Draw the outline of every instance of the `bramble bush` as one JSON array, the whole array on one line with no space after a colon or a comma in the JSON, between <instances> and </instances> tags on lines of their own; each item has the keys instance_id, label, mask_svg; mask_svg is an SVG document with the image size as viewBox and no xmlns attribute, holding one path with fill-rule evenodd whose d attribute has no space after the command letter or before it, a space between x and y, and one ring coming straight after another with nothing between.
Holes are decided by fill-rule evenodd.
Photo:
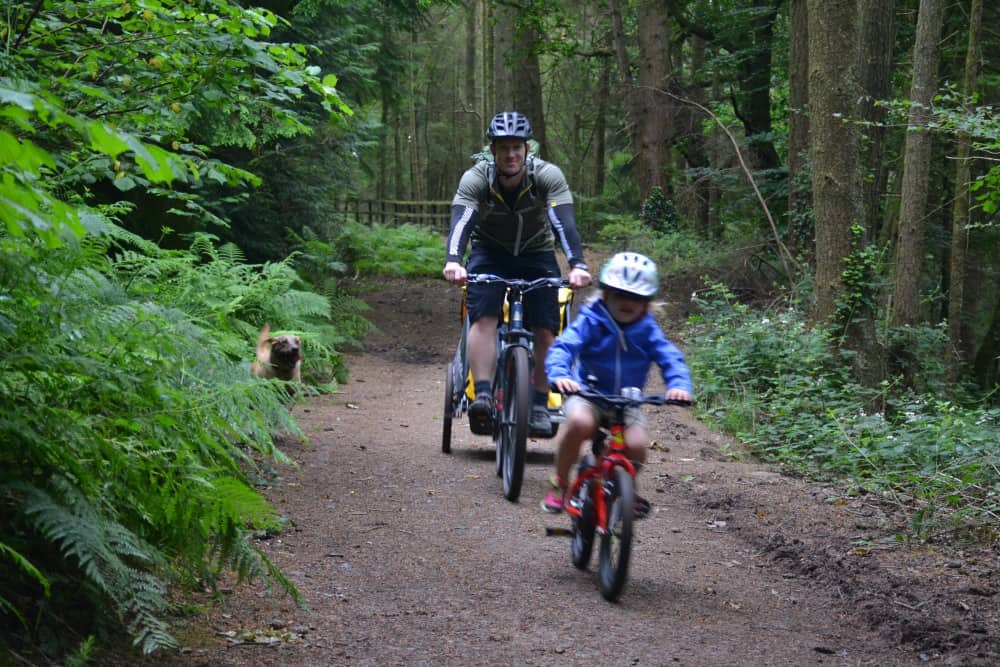
<instances>
[{"instance_id":1,"label":"bramble bush","mask_svg":"<svg viewBox=\"0 0 1000 667\"><path fill-rule=\"evenodd\" d=\"M995 522L1000 512L1000 453L996 447L1000 423L1000 409L961 403L938 394L895 394L888 382L881 389L888 408L884 414L866 412L873 393L851 380L849 360L835 348L826 330L807 326L804 318L795 308L761 313L737 302L725 286L714 284L694 299L700 313L691 319L693 331L687 353L697 385L701 410L707 420L739 438L765 459L795 469L847 481L857 490L894 494L911 508L913 534L922 535L935 526L975 527Z\"/></svg>"}]
</instances>

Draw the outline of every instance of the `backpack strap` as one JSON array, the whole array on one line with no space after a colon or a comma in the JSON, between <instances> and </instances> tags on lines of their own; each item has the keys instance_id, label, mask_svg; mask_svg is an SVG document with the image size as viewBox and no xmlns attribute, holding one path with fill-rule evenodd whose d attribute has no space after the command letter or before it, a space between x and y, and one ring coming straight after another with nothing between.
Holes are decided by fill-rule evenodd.
<instances>
[{"instance_id":1,"label":"backpack strap","mask_svg":"<svg viewBox=\"0 0 1000 667\"><path fill-rule=\"evenodd\" d=\"M529 184L529 195L533 200L537 199L537 192L535 178L535 159L534 155L529 155L526 161L527 176ZM482 158L486 163L485 177L487 193L491 191L496 172L495 161L491 159ZM492 207L492 197L489 197L487 204Z\"/></svg>"},{"instance_id":2,"label":"backpack strap","mask_svg":"<svg viewBox=\"0 0 1000 667\"><path fill-rule=\"evenodd\" d=\"M535 179L535 159L534 155L529 155L527 161L527 176L529 184L529 195L533 201L537 200L538 196Z\"/></svg>"}]
</instances>

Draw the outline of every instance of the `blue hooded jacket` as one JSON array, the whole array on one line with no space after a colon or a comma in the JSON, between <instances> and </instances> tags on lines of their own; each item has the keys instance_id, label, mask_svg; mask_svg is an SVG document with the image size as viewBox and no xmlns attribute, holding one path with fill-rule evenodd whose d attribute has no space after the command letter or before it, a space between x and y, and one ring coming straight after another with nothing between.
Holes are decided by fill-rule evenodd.
<instances>
[{"instance_id":1,"label":"blue hooded jacket","mask_svg":"<svg viewBox=\"0 0 1000 667\"><path fill-rule=\"evenodd\" d=\"M660 369L667 389L682 389L693 393L690 372L679 349L668 340L653 317L648 313L632 324L620 325L613 319L603 300L599 299L582 307L576 318L559 336L549 350L545 362L548 379L572 378L581 384L590 375L597 377L595 390L618 395L623 387L645 387L651 363L656 362Z\"/></svg>"}]
</instances>

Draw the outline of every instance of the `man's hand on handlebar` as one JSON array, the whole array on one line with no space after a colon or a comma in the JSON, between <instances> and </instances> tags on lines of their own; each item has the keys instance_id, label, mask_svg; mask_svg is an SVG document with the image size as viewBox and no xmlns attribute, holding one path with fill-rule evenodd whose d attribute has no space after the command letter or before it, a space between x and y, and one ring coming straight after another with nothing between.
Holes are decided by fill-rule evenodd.
<instances>
[{"instance_id":1,"label":"man's hand on handlebar","mask_svg":"<svg viewBox=\"0 0 1000 667\"><path fill-rule=\"evenodd\" d=\"M444 278L455 285L465 285L467 278L467 273L465 267L458 262L450 261L445 264L443 271Z\"/></svg>"},{"instance_id":2,"label":"man's hand on handlebar","mask_svg":"<svg viewBox=\"0 0 1000 667\"><path fill-rule=\"evenodd\" d=\"M576 289L586 287L591 283L591 275L587 270L580 268L573 268L568 275L568 279L571 287Z\"/></svg>"}]
</instances>

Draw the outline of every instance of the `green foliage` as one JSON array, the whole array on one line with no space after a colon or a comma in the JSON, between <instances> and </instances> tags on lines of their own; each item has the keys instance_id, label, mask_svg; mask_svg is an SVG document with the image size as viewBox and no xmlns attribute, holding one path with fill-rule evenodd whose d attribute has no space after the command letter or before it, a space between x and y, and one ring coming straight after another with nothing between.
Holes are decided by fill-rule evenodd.
<instances>
[{"instance_id":1,"label":"green foliage","mask_svg":"<svg viewBox=\"0 0 1000 667\"><path fill-rule=\"evenodd\" d=\"M341 250L345 259L358 271L374 275L437 276L444 263L445 256L439 233L419 225L405 224L399 226L369 225L353 222L345 225L334 244Z\"/></svg>"},{"instance_id":2,"label":"green foliage","mask_svg":"<svg viewBox=\"0 0 1000 667\"><path fill-rule=\"evenodd\" d=\"M289 236L296 250L297 272L314 288L329 296L332 325L328 327L316 327L317 331L336 348L347 347L358 349L362 348L364 337L373 330L373 324L363 316L369 308L365 302L347 293L340 285L341 276L349 269L344 257L345 252L332 242L321 239L309 228L304 228L301 236L288 229ZM338 365L333 376L339 381L346 381L346 368Z\"/></svg>"},{"instance_id":3,"label":"green foliage","mask_svg":"<svg viewBox=\"0 0 1000 667\"><path fill-rule=\"evenodd\" d=\"M697 267L709 266L719 258L723 251L690 231L678 229L658 233L641 220L632 216L611 214L599 217L604 223L596 234L597 241L609 252L631 250L645 254L656 262L661 274L666 277Z\"/></svg>"},{"instance_id":4,"label":"green foliage","mask_svg":"<svg viewBox=\"0 0 1000 667\"><path fill-rule=\"evenodd\" d=\"M905 376L916 392L932 395L957 397L961 395L962 387L957 386L949 379L946 361L950 345L946 321L936 326L928 325L919 325L889 328L886 333L888 347L896 351L892 360L898 367L898 371Z\"/></svg>"},{"instance_id":5,"label":"green foliage","mask_svg":"<svg viewBox=\"0 0 1000 667\"><path fill-rule=\"evenodd\" d=\"M995 107L978 103L974 100L967 99L952 85L946 87L935 96L932 117L926 129L942 134L957 136L964 134L969 135L973 151L971 160L983 162L981 174L977 176L971 187L982 210L991 220L987 226L996 227L995 215L1000 209L1000 169L991 157L1000 151L1000 115ZM884 103L893 121L907 124L909 120L910 100L895 100Z\"/></svg>"},{"instance_id":6,"label":"green foliage","mask_svg":"<svg viewBox=\"0 0 1000 667\"><path fill-rule=\"evenodd\" d=\"M274 512L247 481L246 474L262 458L285 460L270 435L278 430L299 433L285 405L286 393L278 383L256 381L231 357L234 332L251 299L240 299L248 285L232 286L234 257L198 238L195 252L162 251L90 213L81 216L94 232L80 241L48 249L38 240L0 235L0 375L0 436L7 445L0 452L0 557L16 566L0 584L0 610L22 620L30 636L57 622L62 625L69 610L81 611L77 622L105 637L124 627L144 652L173 644L163 618L167 585L209 586L223 569L233 568L241 576L263 576L272 569L248 543L248 529L277 527ZM248 331L239 345L243 358L256 332Z\"/></svg>"},{"instance_id":7,"label":"green foliage","mask_svg":"<svg viewBox=\"0 0 1000 667\"><path fill-rule=\"evenodd\" d=\"M294 332L302 338L304 351L304 379L322 384L346 379L346 369L337 347L342 343L356 343L349 334L340 333L340 321L345 321L344 332L355 330L356 309L338 311L332 307L332 298L315 292L293 268L294 256L281 261L255 265L244 263L242 252L232 244L217 245L214 237L207 234L194 234L191 250L166 250L112 226L108 226L108 244L114 239L111 267L120 277L131 297L149 299L165 306L181 310L215 332L215 344L233 360L239 361L251 354L258 330L265 323L270 323L273 332Z\"/></svg>"},{"instance_id":8,"label":"green foliage","mask_svg":"<svg viewBox=\"0 0 1000 667\"><path fill-rule=\"evenodd\" d=\"M882 250L872 244L864 244L865 230L859 223L851 226L851 253L845 258L842 276L842 290L837 307L835 320L843 325L847 325L865 317L866 313L878 312L878 297L884 285L879 277L883 274Z\"/></svg>"},{"instance_id":9,"label":"green foliage","mask_svg":"<svg viewBox=\"0 0 1000 667\"><path fill-rule=\"evenodd\" d=\"M654 231L661 232L677 229L677 215L673 200L667 197L659 186L654 186L643 203L640 213L640 218L644 224Z\"/></svg>"},{"instance_id":10,"label":"green foliage","mask_svg":"<svg viewBox=\"0 0 1000 667\"><path fill-rule=\"evenodd\" d=\"M752 446L767 459L829 477L849 479L858 489L894 493L911 501L915 532L925 531L947 519L957 526L974 526L997 519L1000 484L996 435L1000 426L1000 410L958 405L932 393L895 395L887 384L882 390L890 408L885 415L865 412L872 395L851 379L849 360L838 351L827 331L809 325L793 308L760 314L737 302L727 288L715 283L694 300L701 312L691 320L695 331L688 353L705 417Z\"/></svg>"}]
</instances>

